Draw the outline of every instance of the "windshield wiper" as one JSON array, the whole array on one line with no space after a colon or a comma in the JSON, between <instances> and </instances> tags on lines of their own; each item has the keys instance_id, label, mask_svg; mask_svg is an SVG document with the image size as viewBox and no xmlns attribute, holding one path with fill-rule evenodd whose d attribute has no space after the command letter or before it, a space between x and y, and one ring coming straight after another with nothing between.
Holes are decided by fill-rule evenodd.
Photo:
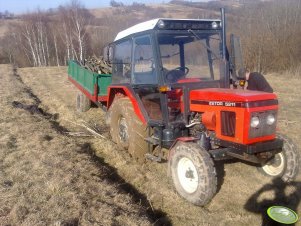
<instances>
[{"instance_id":1,"label":"windshield wiper","mask_svg":"<svg viewBox=\"0 0 301 226\"><path fill-rule=\"evenodd\" d=\"M192 33L200 42L202 46L206 48L207 50L211 52L216 59L220 59L222 57L219 57L215 54L211 48L202 42L202 40L193 30L189 29L188 32Z\"/></svg>"}]
</instances>

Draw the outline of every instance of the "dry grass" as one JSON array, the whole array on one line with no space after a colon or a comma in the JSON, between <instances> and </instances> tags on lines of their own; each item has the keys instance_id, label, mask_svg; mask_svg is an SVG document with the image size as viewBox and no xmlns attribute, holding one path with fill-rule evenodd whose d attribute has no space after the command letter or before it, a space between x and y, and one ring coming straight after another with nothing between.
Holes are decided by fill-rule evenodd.
<instances>
[{"instance_id":1,"label":"dry grass","mask_svg":"<svg viewBox=\"0 0 301 226\"><path fill-rule=\"evenodd\" d=\"M166 175L166 164L147 163L142 166L130 159L127 153L121 151L109 140L89 138L68 138L52 130L51 125L46 119L33 116L21 109L13 109L8 105L14 100L18 100L28 104L33 104L32 98L22 98L20 93L9 87L4 91L2 85L1 98L5 93L1 106L6 106L5 115L6 120L2 122L0 144L6 146L1 153L1 159L5 159L5 166L2 162L0 167L9 173L1 178L2 184L10 184L10 180L14 181L9 191L4 190L1 194L6 198L0 200L0 206L7 207L0 211L3 221L15 224L33 222L63 225L65 221L77 220L82 224L108 224L135 225L148 224L159 219L161 223L177 225L261 225L261 213L264 204L276 204L285 199L290 202L300 201L301 183L291 184L290 189L285 189L287 197L275 197L279 183L263 176L253 167L240 162L216 163L219 168L219 182L221 188L210 204L202 208L194 206L185 201L175 193ZM26 68L18 70L22 79L41 100L40 107L51 114L59 114L57 122L70 131L82 131L81 127L76 126L68 121L79 122L84 120L103 129L103 135L108 136L104 126L103 112L99 109L94 108L85 113L76 113L74 109L74 102L76 90L67 80L66 68ZM301 114L300 101L301 94L296 90L301 86L301 82L296 79L288 83L285 78L274 75L267 76L280 98L280 129L293 139L300 145L300 123ZM300 203L296 202L295 208L300 214L301 210ZM18 151L4 151L8 147L14 148L15 144ZM45 133L52 137L51 141L47 141ZM95 159L90 156L94 151L98 157ZM118 176L111 176L109 171L113 169L113 174ZM291 192L295 196L288 196ZM12 127L13 131L7 132ZM297 192L291 191L297 188Z\"/></svg>"},{"instance_id":2,"label":"dry grass","mask_svg":"<svg viewBox=\"0 0 301 226\"><path fill-rule=\"evenodd\" d=\"M94 156L94 151L90 144L84 141L80 142L72 138L62 135L61 131L62 127L58 127L54 120L35 111L31 112L21 109L13 108L12 102L17 101L25 105L36 105L38 99L34 98L30 91L18 78L13 75L11 66L1 65L0 88L1 99L0 136L0 225L89 225L93 224L100 225L150 225L154 218L145 202L140 203L136 201L136 197L129 192L132 188L137 197L144 197L122 179L113 167L105 163L103 159ZM127 185L128 189L120 185L120 183Z\"/></svg>"},{"instance_id":3,"label":"dry grass","mask_svg":"<svg viewBox=\"0 0 301 226\"><path fill-rule=\"evenodd\" d=\"M300 137L301 131L301 92L300 94L301 80L298 76L294 77L294 75L290 74L270 74L266 76L274 90L274 91L278 96L280 108L280 111L278 120L279 130L287 135L291 138L297 143L300 148L301 146L301 141Z\"/></svg>"},{"instance_id":4,"label":"dry grass","mask_svg":"<svg viewBox=\"0 0 301 226\"><path fill-rule=\"evenodd\" d=\"M288 78L300 78L301 76L301 64L299 64L299 65L286 71L283 73L281 75Z\"/></svg>"}]
</instances>

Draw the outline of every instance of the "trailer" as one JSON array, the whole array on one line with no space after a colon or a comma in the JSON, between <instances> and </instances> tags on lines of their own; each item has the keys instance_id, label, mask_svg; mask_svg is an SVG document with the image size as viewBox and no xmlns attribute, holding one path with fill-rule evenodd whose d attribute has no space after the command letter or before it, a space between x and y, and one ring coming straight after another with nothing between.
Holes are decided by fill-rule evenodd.
<instances>
[{"instance_id":1,"label":"trailer","mask_svg":"<svg viewBox=\"0 0 301 226\"><path fill-rule=\"evenodd\" d=\"M86 69L82 66L76 61L70 60L68 64L68 79L77 87L79 91L76 98L76 107L78 111L82 112L87 111L91 107L91 103L95 104L102 107L106 107L108 99L108 87L112 82L112 74L99 74Z\"/></svg>"}]
</instances>

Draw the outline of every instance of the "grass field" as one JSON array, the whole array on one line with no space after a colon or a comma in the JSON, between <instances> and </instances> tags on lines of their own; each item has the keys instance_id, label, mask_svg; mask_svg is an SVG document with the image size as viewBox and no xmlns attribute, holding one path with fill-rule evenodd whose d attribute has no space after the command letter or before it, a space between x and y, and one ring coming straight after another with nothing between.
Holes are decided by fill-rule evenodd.
<instances>
[{"instance_id":1,"label":"grass field","mask_svg":"<svg viewBox=\"0 0 301 226\"><path fill-rule=\"evenodd\" d=\"M0 65L0 106L1 110L0 127L0 225L153 225L261 225L263 212L268 205L275 205L285 202L301 214L301 178L287 186L278 181L263 176L252 166L239 162L216 163L219 169L218 177L220 189L212 201L206 207L195 207L177 195L167 177L166 163L159 164L150 162L141 165L131 159L127 153L118 149L109 139L108 129L104 124L104 111L95 107L84 113L76 113L75 108L75 97L77 90L67 79L66 67L30 68L23 68L14 73L9 65ZM279 124L280 130L290 137L300 146L301 120L301 95L298 91L301 81L296 78L283 77L274 74L267 76L280 100L280 109ZM106 138L101 138L67 135L72 134L91 135L82 125L94 128Z\"/></svg>"}]
</instances>

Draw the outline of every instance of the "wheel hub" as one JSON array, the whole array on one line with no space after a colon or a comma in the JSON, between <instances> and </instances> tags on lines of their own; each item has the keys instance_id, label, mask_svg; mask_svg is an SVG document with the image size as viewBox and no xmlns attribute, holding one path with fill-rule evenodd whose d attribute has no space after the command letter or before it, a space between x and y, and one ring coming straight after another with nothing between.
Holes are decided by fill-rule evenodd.
<instances>
[{"instance_id":1,"label":"wheel hub","mask_svg":"<svg viewBox=\"0 0 301 226\"><path fill-rule=\"evenodd\" d=\"M273 176L280 176L283 171L285 167L285 161L283 153L279 153L275 155L274 158L267 162L262 168L268 175Z\"/></svg>"},{"instance_id":2,"label":"wheel hub","mask_svg":"<svg viewBox=\"0 0 301 226\"><path fill-rule=\"evenodd\" d=\"M128 141L128 127L126 121L124 117L120 117L119 122L119 137L121 141L126 142Z\"/></svg>"},{"instance_id":3,"label":"wheel hub","mask_svg":"<svg viewBox=\"0 0 301 226\"><path fill-rule=\"evenodd\" d=\"M186 171L185 175L187 179L188 178L193 179L194 177L193 172L190 168Z\"/></svg>"},{"instance_id":4,"label":"wheel hub","mask_svg":"<svg viewBox=\"0 0 301 226\"><path fill-rule=\"evenodd\" d=\"M198 182L199 182L198 178L198 174L196 168L194 164L190 159L186 157L183 157L179 160L177 168L178 178L181 185L184 190L188 193L192 193L196 191L198 187Z\"/></svg>"}]
</instances>

